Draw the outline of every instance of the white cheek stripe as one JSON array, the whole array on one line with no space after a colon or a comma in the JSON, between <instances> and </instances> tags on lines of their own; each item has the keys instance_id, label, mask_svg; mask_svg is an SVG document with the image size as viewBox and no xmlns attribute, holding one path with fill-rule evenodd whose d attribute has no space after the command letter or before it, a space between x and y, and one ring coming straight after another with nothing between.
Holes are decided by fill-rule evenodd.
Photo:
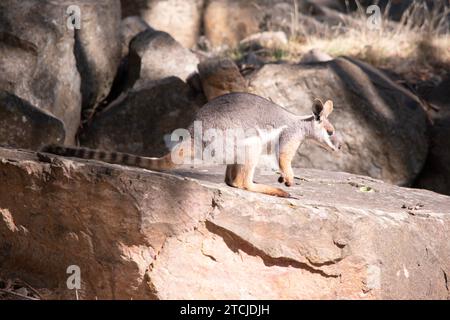
<instances>
[{"instance_id":1,"label":"white cheek stripe","mask_svg":"<svg viewBox=\"0 0 450 320\"><path fill-rule=\"evenodd\" d=\"M330 138L330 137L325 129L323 129L322 132L322 136L326 144L333 149L335 149L335 147L332 142Z\"/></svg>"}]
</instances>

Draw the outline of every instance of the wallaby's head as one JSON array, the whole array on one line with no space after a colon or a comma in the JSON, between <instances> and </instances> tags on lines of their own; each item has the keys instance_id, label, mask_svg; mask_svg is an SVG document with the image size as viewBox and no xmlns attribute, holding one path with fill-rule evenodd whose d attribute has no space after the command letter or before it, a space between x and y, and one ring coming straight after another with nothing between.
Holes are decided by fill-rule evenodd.
<instances>
[{"instance_id":1,"label":"wallaby's head","mask_svg":"<svg viewBox=\"0 0 450 320\"><path fill-rule=\"evenodd\" d=\"M328 116L332 113L333 109L333 103L331 100L327 100L324 104L318 99L315 99L313 103L312 109L314 116L313 127L312 131L311 138L321 146L328 150L334 151L338 151L341 146L340 140L337 135L334 127L328 119Z\"/></svg>"}]
</instances>

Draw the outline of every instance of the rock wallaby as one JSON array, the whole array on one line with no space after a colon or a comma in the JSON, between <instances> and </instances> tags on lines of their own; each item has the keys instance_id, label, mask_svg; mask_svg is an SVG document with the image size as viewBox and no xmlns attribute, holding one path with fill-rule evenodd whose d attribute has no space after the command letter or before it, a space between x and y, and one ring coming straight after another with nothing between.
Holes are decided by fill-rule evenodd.
<instances>
[{"instance_id":1,"label":"rock wallaby","mask_svg":"<svg viewBox=\"0 0 450 320\"><path fill-rule=\"evenodd\" d=\"M288 186L294 185L294 176L291 163L301 143L306 139L311 139L326 149L333 151L340 149L340 143L333 126L327 119L333 110L333 104L330 99L324 103L317 99L313 102L311 115L299 116L292 113L272 102L259 96L247 93L230 93L215 98L202 107L197 113L192 124L185 130L187 134L180 139L171 152L164 156L159 158L144 157L123 153L51 145L44 148L44 152L65 156L99 160L110 163L129 165L157 171L169 170L181 164L189 164L196 159L196 130L199 125L203 129L201 134L210 135L213 130L215 139L218 143L224 132L240 132L245 131L243 135L232 135L226 134L225 144L216 144L213 153L226 149L225 153L232 153L231 157L227 154L225 180L229 186L281 197L290 197L289 193L282 189L267 185L259 184L253 181L256 166L264 148L270 143L274 143L277 149L276 153L281 174L278 181ZM202 139L200 145L200 155L208 147ZM241 161L237 160L242 154Z\"/></svg>"}]
</instances>

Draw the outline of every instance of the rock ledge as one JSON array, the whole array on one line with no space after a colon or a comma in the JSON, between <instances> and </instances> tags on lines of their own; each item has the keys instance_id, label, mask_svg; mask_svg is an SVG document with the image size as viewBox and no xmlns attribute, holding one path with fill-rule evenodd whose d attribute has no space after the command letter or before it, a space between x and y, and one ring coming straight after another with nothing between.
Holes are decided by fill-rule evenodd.
<instances>
[{"instance_id":1,"label":"rock ledge","mask_svg":"<svg viewBox=\"0 0 450 320\"><path fill-rule=\"evenodd\" d=\"M223 182L222 169L181 169L172 173L160 173L91 161L69 159L26 151L0 148L0 277L20 277L53 298L75 298L75 293L66 287L68 265L78 265L81 270L81 298L120 299L244 299L448 299L450 268L450 198L428 191L397 187L368 177L317 170L297 170L297 185L290 189L297 199L282 199L229 188ZM258 175L257 182L276 183L277 175Z\"/></svg>"}]
</instances>

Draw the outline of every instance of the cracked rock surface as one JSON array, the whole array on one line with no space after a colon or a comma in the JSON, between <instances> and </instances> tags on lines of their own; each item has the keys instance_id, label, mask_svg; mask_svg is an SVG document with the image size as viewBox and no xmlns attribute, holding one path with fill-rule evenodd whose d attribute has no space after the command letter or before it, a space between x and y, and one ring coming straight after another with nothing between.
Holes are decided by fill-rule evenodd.
<instances>
[{"instance_id":1,"label":"cracked rock surface","mask_svg":"<svg viewBox=\"0 0 450 320\"><path fill-rule=\"evenodd\" d=\"M80 298L209 299L240 299L244 298L289 299L449 299L448 280L450 272L450 197L423 190L401 188L370 178L350 174L308 169L296 171L296 185L289 189L294 198L283 199L230 188L223 183L223 168L183 168L167 174L92 161L65 158L25 151L0 148L0 277L19 276L36 288L44 290L53 298L75 298L75 293L66 287L68 265L79 265L81 272ZM256 181L276 185L277 174L256 176Z\"/></svg>"}]
</instances>

